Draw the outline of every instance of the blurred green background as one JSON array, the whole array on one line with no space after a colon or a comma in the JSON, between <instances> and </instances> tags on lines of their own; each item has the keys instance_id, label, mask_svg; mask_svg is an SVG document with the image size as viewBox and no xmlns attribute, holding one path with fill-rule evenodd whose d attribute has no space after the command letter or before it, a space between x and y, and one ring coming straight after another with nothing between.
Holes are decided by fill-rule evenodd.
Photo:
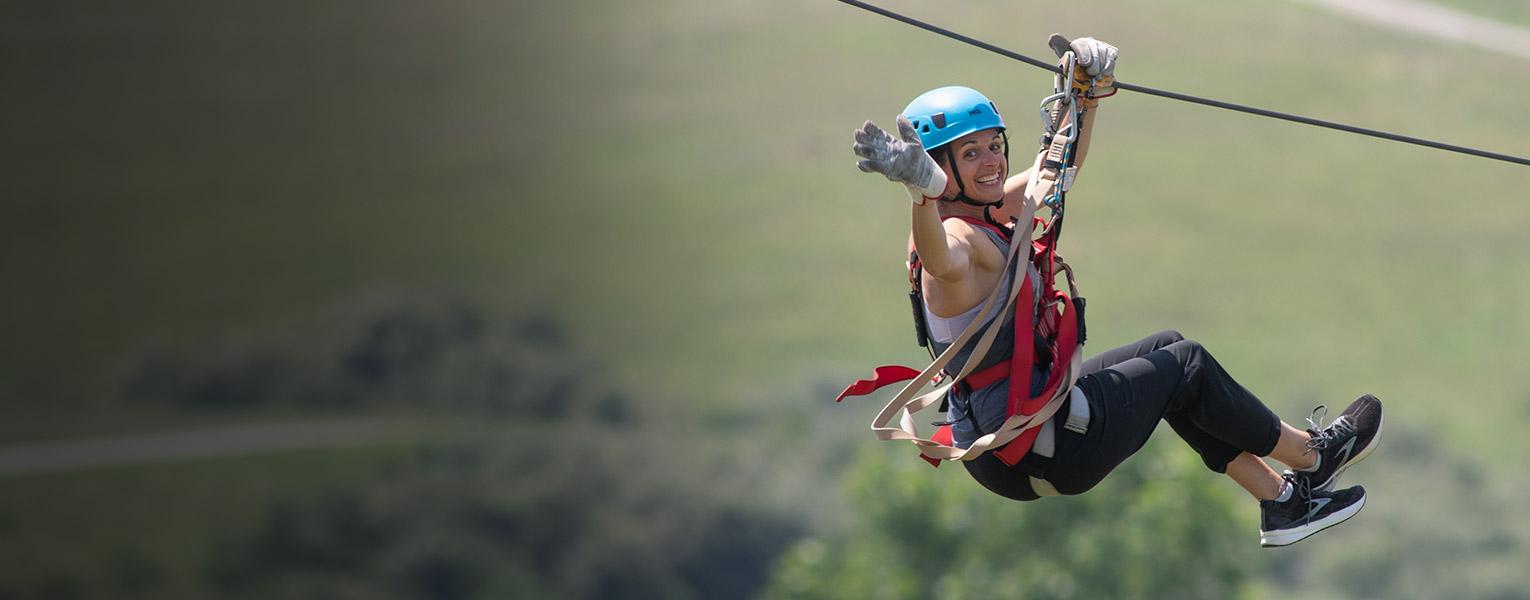
<instances>
[{"instance_id":1,"label":"blurred green background","mask_svg":"<svg viewBox=\"0 0 1530 600\"><path fill-rule=\"evenodd\" d=\"M1530 450L1530 316L1525 168L1121 93L1105 103L1073 203L1066 252L1090 301L1090 346L1097 351L1170 327L1199 340L1289 422L1371 391L1388 403L1383 451L1345 478L1370 490L1368 508L1348 524L1289 549L1257 549L1257 506L1166 431L1101 487L1077 498L1018 504L987 494L954 465L931 471L906 446L875 443L866 429L876 402L830 403L837 388L877 364L918 362L902 295L907 210L897 186L854 171L848 133L865 118L888 122L912 96L937 85L968 84L994 96L1023 146L1047 74L827 0L767 2L532 2L8 3L0 6L0 283L0 598L426 598L1307 597L1530 598L1530 478L1519 460ZM887 6L1035 56L1051 31L1097 36L1122 47L1122 80L1523 155L1530 152L1530 67L1521 59L1374 28L1307 3L888 1ZM1497 1L1483 15L1530 23L1530 6Z\"/></svg>"}]
</instances>

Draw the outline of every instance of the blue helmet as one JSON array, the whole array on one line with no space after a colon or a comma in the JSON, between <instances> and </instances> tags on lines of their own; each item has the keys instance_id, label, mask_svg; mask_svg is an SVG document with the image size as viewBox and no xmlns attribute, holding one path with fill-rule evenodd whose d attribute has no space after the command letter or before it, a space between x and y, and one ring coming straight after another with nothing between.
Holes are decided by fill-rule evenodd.
<instances>
[{"instance_id":1,"label":"blue helmet","mask_svg":"<svg viewBox=\"0 0 1530 600\"><path fill-rule=\"evenodd\" d=\"M973 89L961 86L949 86L928 91L914 99L901 114L914 125L926 152L947 144L964 135L990 128L1006 129L1005 125L995 106L987 97Z\"/></svg>"}]
</instances>

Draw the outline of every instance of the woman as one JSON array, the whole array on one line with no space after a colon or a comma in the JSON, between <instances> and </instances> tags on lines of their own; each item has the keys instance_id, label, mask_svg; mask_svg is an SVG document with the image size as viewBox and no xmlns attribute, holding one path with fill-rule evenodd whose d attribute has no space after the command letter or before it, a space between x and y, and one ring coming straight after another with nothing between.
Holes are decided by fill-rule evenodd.
<instances>
[{"instance_id":1,"label":"woman","mask_svg":"<svg viewBox=\"0 0 1530 600\"><path fill-rule=\"evenodd\" d=\"M1210 470L1226 474L1261 502L1261 545L1284 547L1354 516L1364 504L1364 488L1333 489L1341 472L1373 451L1380 438L1382 403L1370 394L1357 399L1330 426L1302 430L1285 423L1233 379L1204 347L1173 332L1163 332L1084 360L1078 379L1058 396L1066 406L1040 426L1040 435L1008 443L1031 445L1014 465L996 458L997 449L962 463L976 480L994 493L1025 502L1046 494L1076 495L1090 489L1119 464L1143 446L1161 418L1200 455ZM1005 126L994 104L973 89L947 86L917 97L897 119L897 139L869 121L855 133L859 169L905 184L912 200L912 238L922 269L917 278L927 332L941 351L975 320L995 286L1011 285L1006 259L1011 238L1031 240L1034 215L1060 177L1055 164L1041 175L1043 160L1010 177ZM955 447L966 448L1005 422L1010 380L951 388L947 417ZM1084 89L1106 89L1112 82L1117 49L1093 38L1082 38L1058 48L1074 52ZM1079 128L1074 166L1082 163L1098 112L1098 93L1076 96L1088 116ZM1008 360L1019 345L999 343L979 359L982 366ZM1040 359L1033 364L1032 394L1050 366ZM1032 264L1025 274L1039 294L1042 276ZM1293 469L1278 475L1261 457L1271 457ZM963 364L974 343L959 349L954 364ZM1013 312L1000 329L1014 328Z\"/></svg>"}]
</instances>

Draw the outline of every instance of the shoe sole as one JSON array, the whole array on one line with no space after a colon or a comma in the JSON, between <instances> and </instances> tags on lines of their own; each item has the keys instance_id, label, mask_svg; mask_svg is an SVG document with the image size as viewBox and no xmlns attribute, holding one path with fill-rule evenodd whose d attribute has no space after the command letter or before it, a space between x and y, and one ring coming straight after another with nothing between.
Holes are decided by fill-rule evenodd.
<instances>
[{"instance_id":1,"label":"shoe sole","mask_svg":"<svg viewBox=\"0 0 1530 600\"><path fill-rule=\"evenodd\" d=\"M1351 457L1349 461L1339 467L1329 479L1321 485L1314 488L1320 491L1330 491L1338 481L1341 475L1349 468L1370 455L1375 449L1379 445L1384 427L1384 412L1381 419L1377 424L1377 430L1370 443L1358 454Z\"/></svg>"},{"instance_id":2,"label":"shoe sole","mask_svg":"<svg viewBox=\"0 0 1530 600\"><path fill-rule=\"evenodd\" d=\"M1296 543L1321 531L1344 522L1358 513L1365 503L1364 495L1357 502L1326 517L1296 528L1267 533L1261 531L1261 547L1282 547Z\"/></svg>"}]
</instances>

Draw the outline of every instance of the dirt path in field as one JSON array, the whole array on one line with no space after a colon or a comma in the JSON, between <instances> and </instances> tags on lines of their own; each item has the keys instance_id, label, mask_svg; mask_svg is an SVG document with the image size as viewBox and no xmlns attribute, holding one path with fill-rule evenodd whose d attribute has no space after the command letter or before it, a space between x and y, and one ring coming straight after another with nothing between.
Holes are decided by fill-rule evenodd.
<instances>
[{"instance_id":1,"label":"dirt path in field","mask_svg":"<svg viewBox=\"0 0 1530 600\"><path fill-rule=\"evenodd\" d=\"M1530 60L1530 29L1474 15L1444 6L1416 0L1305 0L1366 22L1414 34L1471 45L1487 50Z\"/></svg>"},{"instance_id":2,"label":"dirt path in field","mask_svg":"<svg viewBox=\"0 0 1530 600\"><path fill-rule=\"evenodd\" d=\"M181 460L215 458L297 449L353 446L397 436L405 429L401 421L369 417L344 419L308 420L218 427L179 432L82 439L33 444L0 449L0 477L114 466L139 465Z\"/></svg>"}]
</instances>

